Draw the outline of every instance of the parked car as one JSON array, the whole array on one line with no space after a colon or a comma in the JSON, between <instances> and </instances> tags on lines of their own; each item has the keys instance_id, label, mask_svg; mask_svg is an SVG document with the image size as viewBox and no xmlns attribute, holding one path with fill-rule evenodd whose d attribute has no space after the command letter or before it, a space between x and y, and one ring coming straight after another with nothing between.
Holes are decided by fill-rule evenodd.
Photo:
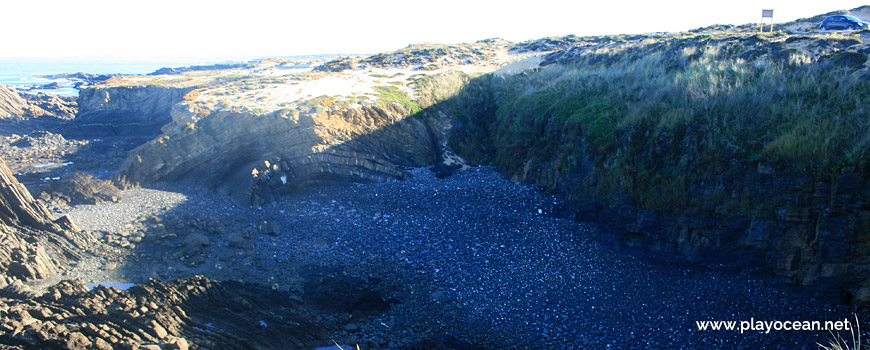
<instances>
[{"instance_id":1,"label":"parked car","mask_svg":"<svg viewBox=\"0 0 870 350\"><path fill-rule=\"evenodd\" d=\"M837 15L833 16L829 16L822 21L819 27L820 30L843 30L847 29L851 30L864 29L870 27L870 22L864 21L856 17L847 15Z\"/></svg>"}]
</instances>

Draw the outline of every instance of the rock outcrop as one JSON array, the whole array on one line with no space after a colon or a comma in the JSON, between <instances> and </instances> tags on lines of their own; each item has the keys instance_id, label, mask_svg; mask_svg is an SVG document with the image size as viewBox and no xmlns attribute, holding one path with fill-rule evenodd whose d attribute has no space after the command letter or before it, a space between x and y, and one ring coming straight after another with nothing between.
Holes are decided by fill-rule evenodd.
<instances>
[{"instance_id":1,"label":"rock outcrop","mask_svg":"<svg viewBox=\"0 0 870 350\"><path fill-rule=\"evenodd\" d=\"M431 164L436 157L431 133L425 122L409 117L411 110L400 104L393 104L314 110L309 112L287 109L261 114L247 110L221 110L202 115L185 103L172 109L172 123L163 128L164 134L134 150L122 166L122 174L129 183L145 183L161 180L191 182L208 188L222 190L245 203L259 204L275 195L322 183L357 181L392 181L406 177L405 168Z\"/></svg>"},{"instance_id":2,"label":"rock outcrop","mask_svg":"<svg viewBox=\"0 0 870 350\"><path fill-rule=\"evenodd\" d=\"M0 231L3 235L0 239L0 288L17 281L27 281L46 278L58 273L66 264L80 260L90 246L97 241L89 233L79 231L66 216L54 221L46 208L33 199L25 187L16 180L4 162L0 159Z\"/></svg>"},{"instance_id":3,"label":"rock outcrop","mask_svg":"<svg viewBox=\"0 0 870 350\"><path fill-rule=\"evenodd\" d=\"M202 277L194 277L167 283L151 280L124 290L99 286L90 291L81 281L64 281L52 287L42 296L25 301L0 298L0 344L28 348L53 349L309 349L325 343L323 328L315 323L313 315L303 312L299 302L286 293L257 285L234 282L215 282Z\"/></svg>"},{"instance_id":4,"label":"rock outcrop","mask_svg":"<svg viewBox=\"0 0 870 350\"><path fill-rule=\"evenodd\" d=\"M47 115L62 119L71 119L74 115L76 111L76 103L73 99L43 93L22 95L13 90L11 87L0 85L0 119L12 117L26 118L39 117Z\"/></svg>"},{"instance_id":5,"label":"rock outcrop","mask_svg":"<svg viewBox=\"0 0 870 350\"><path fill-rule=\"evenodd\" d=\"M98 136L104 137L119 136L139 136L150 139L159 134L162 126L171 121L169 112L172 106L181 101L185 95L193 89L188 87L132 86L110 86L106 87L88 87L80 89L78 100L78 112L75 118L64 126L63 135L68 138Z\"/></svg>"},{"instance_id":6,"label":"rock outcrop","mask_svg":"<svg viewBox=\"0 0 870 350\"><path fill-rule=\"evenodd\" d=\"M120 191L111 181L98 179L86 173L80 172L73 172L64 176L63 180L46 183L42 188L41 199L59 206L65 206L81 204L99 204L107 201L116 202L120 202Z\"/></svg>"},{"instance_id":7,"label":"rock outcrop","mask_svg":"<svg viewBox=\"0 0 870 350\"><path fill-rule=\"evenodd\" d=\"M0 118L7 118L13 116L20 116L24 114L24 110L27 105L26 101L17 93L8 86L0 85Z\"/></svg>"}]
</instances>

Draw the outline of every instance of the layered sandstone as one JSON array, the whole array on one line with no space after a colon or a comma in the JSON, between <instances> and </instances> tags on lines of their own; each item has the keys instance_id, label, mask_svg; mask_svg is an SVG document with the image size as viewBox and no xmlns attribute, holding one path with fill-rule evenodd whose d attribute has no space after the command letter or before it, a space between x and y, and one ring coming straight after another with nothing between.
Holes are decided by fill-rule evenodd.
<instances>
[{"instance_id":1,"label":"layered sandstone","mask_svg":"<svg viewBox=\"0 0 870 350\"><path fill-rule=\"evenodd\" d=\"M161 180L190 182L213 189L220 189L245 202L258 203L276 194L301 188L317 183L359 181L393 181L405 177L405 168L430 164L435 157L431 136L426 124L419 120L407 117L411 111L398 104L301 113L293 110L283 110L262 114L251 111L217 111L201 117L184 105L175 106L172 113L173 122L164 128L164 134L134 150L123 165L123 174L128 182L145 183Z\"/></svg>"},{"instance_id":2,"label":"layered sandstone","mask_svg":"<svg viewBox=\"0 0 870 350\"><path fill-rule=\"evenodd\" d=\"M58 273L66 264L80 260L88 249L97 242L89 233L79 231L66 216L54 221L45 207L33 199L25 187L17 181L3 161L0 159L0 232L4 233L0 241L0 285L4 286L15 281L27 281L46 278Z\"/></svg>"},{"instance_id":3,"label":"layered sandstone","mask_svg":"<svg viewBox=\"0 0 870 350\"><path fill-rule=\"evenodd\" d=\"M64 281L52 287L42 296L23 302L0 297L0 311L4 316L0 321L0 343L12 346L46 349L250 349L309 349L324 343L323 330L287 293L269 289L262 286L235 282L214 282L202 277L193 277L169 283L151 280L126 290L99 286L90 291L81 281Z\"/></svg>"}]
</instances>

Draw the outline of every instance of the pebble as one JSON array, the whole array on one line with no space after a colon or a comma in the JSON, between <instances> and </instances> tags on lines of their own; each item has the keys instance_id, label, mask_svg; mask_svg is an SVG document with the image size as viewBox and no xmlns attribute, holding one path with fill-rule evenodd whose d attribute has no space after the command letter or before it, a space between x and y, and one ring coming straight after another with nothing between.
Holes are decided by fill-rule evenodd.
<instances>
[{"instance_id":1,"label":"pebble","mask_svg":"<svg viewBox=\"0 0 870 350\"><path fill-rule=\"evenodd\" d=\"M75 222L86 229L118 232L141 215L146 218L156 215L166 227L174 227L179 234L158 239L159 245L141 243L138 248L152 257L135 264L141 271L142 279L152 274L174 278L198 274L218 280L234 279L279 286L283 290L298 290L304 281L297 272L307 268L332 269L346 275L378 281L372 285L396 302L389 311L368 321L358 319L344 325L345 332L406 345L429 335L448 333L489 348L637 348L814 348L815 342L825 342L827 332L780 332L768 334L696 330L695 320L838 320L853 315L854 307L827 304L740 274L720 272L624 253L598 242L599 228L593 223L580 223L553 217L561 199L530 186L510 182L491 167L476 167L439 180L426 169L413 169L411 178L400 182L322 186L287 196L258 208L239 206L220 194L193 193L178 186L157 184L148 189L124 191L122 203L104 203L98 208L73 208ZM196 218L216 218L226 231L210 234L210 245L199 245L202 253L185 260L178 248ZM144 202L155 211L141 214Z\"/></svg>"}]
</instances>

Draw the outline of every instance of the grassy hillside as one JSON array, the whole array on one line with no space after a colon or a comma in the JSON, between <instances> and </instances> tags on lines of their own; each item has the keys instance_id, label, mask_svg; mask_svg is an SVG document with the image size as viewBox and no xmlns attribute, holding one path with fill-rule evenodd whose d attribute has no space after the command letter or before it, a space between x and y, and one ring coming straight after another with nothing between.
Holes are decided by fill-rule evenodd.
<instances>
[{"instance_id":1,"label":"grassy hillside","mask_svg":"<svg viewBox=\"0 0 870 350\"><path fill-rule=\"evenodd\" d=\"M583 158L592 154L596 180L591 190L597 194L627 193L641 207L669 211L706 207L710 199L690 196L689 186L735 171L761 167L791 168L809 171L818 176L835 177L843 168L859 168L870 172L870 115L866 101L870 98L870 78L866 66L868 48L863 43L867 33L815 36L703 34L633 41L619 45L569 48L552 54L545 59L550 66L515 76L487 76L474 81L447 106L462 124L453 145L477 162L491 160L510 174L521 177L534 174L533 181L552 186ZM762 202L734 207L743 214L760 214Z\"/></svg>"}]
</instances>

